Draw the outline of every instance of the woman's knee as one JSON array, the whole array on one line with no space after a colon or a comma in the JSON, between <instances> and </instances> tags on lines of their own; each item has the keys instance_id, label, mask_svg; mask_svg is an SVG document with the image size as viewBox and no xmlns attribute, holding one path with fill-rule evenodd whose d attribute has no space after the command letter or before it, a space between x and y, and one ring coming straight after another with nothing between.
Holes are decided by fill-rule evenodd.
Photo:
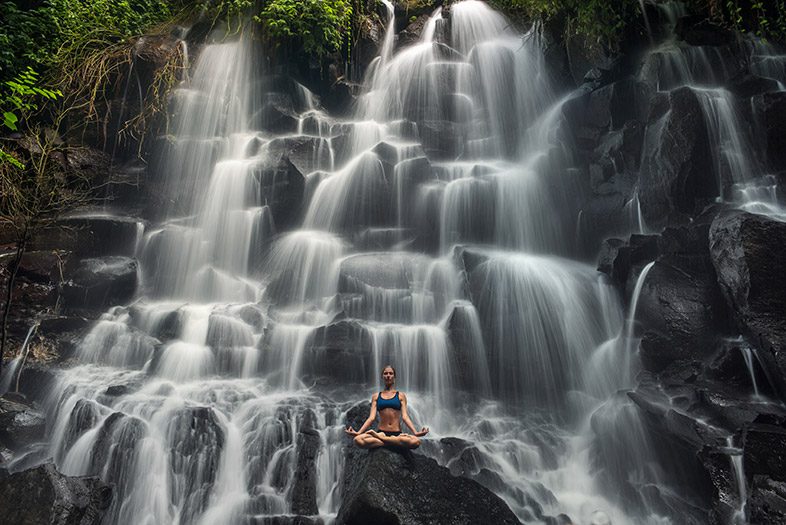
<instances>
[{"instance_id":1,"label":"woman's knee","mask_svg":"<svg viewBox=\"0 0 786 525\"><path fill-rule=\"evenodd\" d=\"M414 449L419 447L421 443L419 438L415 436L407 436L404 444L409 448Z\"/></svg>"},{"instance_id":2,"label":"woman's knee","mask_svg":"<svg viewBox=\"0 0 786 525\"><path fill-rule=\"evenodd\" d=\"M354 440L354 444L357 446L362 447L365 445L365 436L362 434L355 436Z\"/></svg>"}]
</instances>

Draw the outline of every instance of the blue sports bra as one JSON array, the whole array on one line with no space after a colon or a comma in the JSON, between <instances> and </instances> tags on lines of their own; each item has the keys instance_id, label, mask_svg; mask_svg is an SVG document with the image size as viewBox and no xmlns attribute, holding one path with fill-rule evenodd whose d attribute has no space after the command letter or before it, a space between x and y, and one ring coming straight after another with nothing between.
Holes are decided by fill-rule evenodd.
<instances>
[{"instance_id":1,"label":"blue sports bra","mask_svg":"<svg viewBox=\"0 0 786 525\"><path fill-rule=\"evenodd\" d=\"M401 409L401 403L399 397L399 392L397 391L393 398L388 399L384 399L381 394L383 393L381 391L378 396L377 406L378 410L389 408L400 411Z\"/></svg>"}]
</instances>

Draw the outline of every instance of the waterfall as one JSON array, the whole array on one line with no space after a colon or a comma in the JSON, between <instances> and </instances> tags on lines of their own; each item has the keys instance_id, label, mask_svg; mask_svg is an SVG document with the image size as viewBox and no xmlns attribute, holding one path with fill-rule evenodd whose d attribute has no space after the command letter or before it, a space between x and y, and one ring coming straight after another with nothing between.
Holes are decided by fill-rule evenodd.
<instances>
[{"instance_id":1,"label":"waterfall","mask_svg":"<svg viewBox=\"0 0 786 525\"><path fill-rule=\"evenodd\" d=\"M728 70L725 54L734 52L727 46L690 46L678 40L675 31L678 19L688 14L682 2L667 2L656 4L666 20L663 29L666 35L664 41L649 51L639 73L639 79L660 91L670 91L683 86L689 86L696 95L702 110L707 132L707 138L712 150L713 170L718 182L718 200L732 203L741 209L779 220L786 220L786 211L778 199L774 174L766 173L757 160L760 152L752 135L751 128L745 120L734 95L722 86L733 77L734 72ZM751 72L778 81L781 90L786 77L785 60L772 45L751 36L743 42ZM663 118L650 125L646 134L657 134L663 123Z\"/></svg>"},{"instance_id":2,"label":"waterfall","mask_svg":"<svg viewBox=\"0 0 786 525\"><path fill-rule=\"evenodd\" d=\"M381 366L394 363L415 424L433 429L421 451L456 469L455 460L440 456L439 438L464 439L477 459L472 475L495 490L522 520L531 522L537 508L554 516L564 511L583 523L597 510L619 523L661 524L656 510L622 505L615 490L634 473L639 487L660 482L647 463L652 459L643 427L619 390L631 387L630 349L637 301L651 263L641 272L626 320L618 293L592 266L574 259L578 188L574 160L561 132L564 105L577 94L561 96L551 83L537 30L522 34L483 1L467 0L451 4L449 26L438 8L429 19L418 42L394 51L395 11L387 0L388 20L378 59L370 66L351 118L336 120L325 113L315 95L293 80L259 69L264 60L249 34L191 51L191 68L174 96L175 121L157 167L170 204L136 244L145 283L136 302L108 310L77 347L77 365L60 371L46 408L52 422L50 450L60 468L72 475L97 475L117 486L108 521L128 523L234 523L306 515L332 522L341 503L345 412L378 391ZM661 83L683 81L705 58L658 63L677 72ZM295 471L312 473L315 493L307 505L301 502L302 480ZM596 467L616 443L624 450L611 468ZM716 111L718 135L731 134L726 113ZM630 206L644 230L637 197ZM724 96L707 90L708 105Z\"/></svg>"}]
</instances>

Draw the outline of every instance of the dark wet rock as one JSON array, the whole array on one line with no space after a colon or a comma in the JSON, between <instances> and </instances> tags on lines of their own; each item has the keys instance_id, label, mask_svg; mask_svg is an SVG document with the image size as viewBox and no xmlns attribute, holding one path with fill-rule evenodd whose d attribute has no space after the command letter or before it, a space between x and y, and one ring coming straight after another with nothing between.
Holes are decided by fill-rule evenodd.
<instances>
[{"instance_id":1,"label":"dark wet rock","mask_svg":"<svg viewBox=\"0 0 786 525\"><path fill-rule=\"evenodd\" d=\"M289 111L300 113L308 109L310 104L308 90L291 77L286 75L276 74L272 75L267 75L260 79L257 85L258 92L264 94L266 101L275 102L276 105Z\"/></svg>"},{"instance_id":2,"label":"dark wet rock","mask_svg":"<svg viewBox=\"0 0 786 525\"><path fill-rule=\"evenodd\" d=\"M782 171L786 165L786 92L778 92L774 93L767 93L754 97L753 102L754 112L761 126L761 137L769 169L773 171Z\"/></svg>"},{"instance_id":3,"label":"dark wet rock","mask_svg":"<svg viewBox=\"0 0 786 525\"><path fill-rule=\"evenodd\" d=\"M252 121L259 129L273 133L282 134L291 133L297 130L298 126L298 116L294 109L294 105L289 96L278 93L267 93L265 97L266 100L262 106L252 117Z\"/></svg>"},{"instance_id":4,"label":"dark wet rock","mask_svg":"<svg viewBox=\"0 0 786 525\"><path fill-rule=\"evenodd\" d=\"M629 121L620 129L609 132L603 135L598 145L591 154L591 162L589 166L590 180L590 186L595 194L603 194L608 193L612 190L624 194L627 200L628 195L632 193L634 175L639 165L644 134L644 126L638 121Z\"/></svg>"},{"instance_id":5,"label":"dark wet rock","mask_svg":"<svg viewBox=\"0 0 786 525\"><path fill-rule=\"evenodd\" d=\"M739 491L736 479L735 473L731 467L731 457L737 452L726 447L712 446L703 448L699 453L699 457L717 490L717 498L710 513L710 523L732 523L732 518L741 506Z\"/></svg>"},{"instance_id":6,"label":"dark wet rock","mask_svg":"<svg viewBox=\"0 0 786 525\"><path fill-rule=\"evenodd\" d=\"M364 401L356 404L349 408L344 417L346 426L350 426L356 430L360 428L368 417L371 407L371 401ZM347 440L348 446L353 446L349 440Z\"/></svg>"},{"instance_id":7,"label":"dark wet rock","mask_svg":"<svg viewBox=\"0 0 786 525\"><path fill-rule=\"evenodd\" d=\"M632 234L627 241L619 239L607 239L602 245L598 263L598 270L607 274L618 283L627 283L635 273L648 263L656 259L658 255L658 235L648 235Z\"/></svg>"},{"instance_id":8,"label":"dark wet rock","mask_svg":"<svg viewBox=\"0 0 786 525\"><path fill-rule=\"evenodd\" d=\"M563 105L562 111L574 132L579 146L589 149L595 147L595 140L588 140L600 138L609 129L619 130L627 123L633 124L634 120L644 120L646 116L645 94L643 84L638 83L634 78L628 77L598 88L571 99Z\"/></svg>"},{"instance_id":9,"label":"dark wet rock","mask_svg":"<svg viewBox=\"0 0 786 525\"><path fill-rule=\"evenodd\" d=\"M286 136L273 139L263 147L270 153L270 158L277 159L286 157L301 174L307 174L319 169L329 169L331 160L330 141L326 138L306 136Z\"/></svg>"},{"instance_id":10,"label":"dark wet rock","mask_svg":"<svg viewBox=\"0 0 786 525\"><path fill-rule=\"evenodd\" d=\"M661 257L648 273L641 291L636 317L643 327L644 333L641 343L641 358L646 368L653 370L660 370L676 359L703 359L714 351L723 311L722 302L713 278L700 272L692 272L681 267L668 257Z\"/></svg>"},{"instance_id":11,"label":"dark wet rock","mask_svg":"<svg viewBox=\"0 0 786 525\"><path fill-rule=\"evenodd\" d=\"M118 256L86 259L79 262L75 269L67 273L67 281L63 287L63 296L65 306L70 309L103 309L109 306L124 304L132 298L136 290L138 279L138 262L133 258Z\"/></svg>"},{"instance_id":12,"label":"dark wet rock","mask_svg":"<svg viewBox=\"0 0 786 525\"><path fill-rule=\"evenodd\" d=\"M0 398L0 445L13 450L19 450L26 446L43 439L46 428L46 421L44 415L28 404L10 400L6 398Z\"/></svg>"},{"instance_id":13,"label":"dark wet rock","mask_svg":"<svg viewBox=\"0 0 786 525\"><path fill-rule=\"evenodd\" d=\"M477 313L471 303L456 302L448 318L446 328L451 348L451 368L454 372L456 385L469 391L480 392L490 387L488 372L485 366L479 366L479 362L485 363L485 355L480 355L485 350Z\"/></svg>"},{"instance_id":14,"label":"dark wet rock","mask_svg":"<svg viewBox=\"0 0 786 525\"><path fill-rule=\"evenodd\" d=\"M322 105L329 111L331 115L340 116L347 116L350 112L356 97L355 92L358 87L343 80L338 80L331 85L325 94L323 93L321 99Z\"/></svg>"},{"instance_id":15,"label":"dark wet rock","mask_svg":"<svg viewBox=\"0 0 786 525\"><path fill-rule=\"evenodd\" d=\"M765 475L774 480L782 483L786 482L786 424L777 425L761 423L755 423L746 427L743 436L744 447L743 456L744 471L747 477L759 475Z\"/></svg>"},{"instance_id":16,"label":"dark wet rock","mask_svg":"<svg viewBox=\"0 0 786 525\"><path fill-rule=\"evenodd\" d=\"M308 375L315 377L328 377L343 382L359 382L364 380L371 363L371 342L367 331L359 322L344 320L339 321L320 327L315 331L311 344L312 357L304 363L304 372Z\"/></svg>"},{"instance_id":17,"label":"dark wet rock","mask_svg":"<svg viewBox=\"0 0 786 525\"><path fill-rule=\"evenodd\" d=\"M567 60L570 73L574 84L577 85L587 81L587 75L600 79L600 77L610 77L609 70L612 64L612 57L605 52L601 47L589 44L584 35L576 33L567 38L564 45L568 60ZM603 83L608 83L608 79Z\"/></svg>"},{"instance_id":18,"label":"dark wet rock","mask_svg":"<svg viewBox=\"0 0 786 525\"><path fill-rule=\"evenodd\" d=\"M147 326L149 312L135 304L128 308L128 313L132 321L131 326L148 331L150 335L162 342L166 342L177 338L182 330L183 316L180 310L175 310L167 313L156 320L151 326Z\"/></svg>"},{"instance_id":19,"label":"dark wet rock","mask_svg":"<svg viewBox=\"0 0 786 525\"><path fill-rule=\"evenodd\" d=\"M456 262L458 267L464 269L469 274L489 260L489 255L481 250L475 249L471 247L463 246L457 246L453 252L453 257Z\"/></svg>"},{"instance_id":20,"label":"dark wet rock","mask_svg":"<svg viewBox=\"0 0 786 525\"><path fill-rule=\"evenodd\" d=\"M208 326L205 344L214 348L250 347L254 345L254 335L249 326L232 316L213 312L208 319Z\"/></svg>"},{"instance_id":21,"label":"dark wet rock","mask_svg":"<svg viewBox=\"0 0 786 525\"><path fill-rule=\"evenodd\" d=\"M32 340L40 349L46 349L45 356L41 356L41 360L45 362L62 362L72 356L78 345L95 321L77 315L72 316L50 316L42 318Z\"/></svg>"},{"instance_id":22,"label":"dark wet rock","mask_svg":"<svg viewBox=\"0 0 786 525\"><path fill-rule=\"evenodd\" d=\"M68 217L61 219L52 227L42 230L33 240L32 249L49 250L62 250L71 252L81 257L132 256L140 239L143 223L140 219L132 217L101 215L82 216Z\"/></svg>"},{"instance_id":23,"label":"dark wet rock","mask_svg":"<svg viewBox=\"0 0 786 525\"><path fill-rule=\"evenodd\" d=\"M409 20L414 17L416 18L425 15L430 15L438 6L442 5L444 0L393 0L395 18L396 17L399 21L401 25L396 29L399 30L407 24Z\"/></svg>"},{"instance_id":24,"label":"dark wet rock","mask_svg":"<svg viewBox=\"0 0 786 525\"><path fill-rule=\"evenodd\" d=\"M19 383L21 392L29 399L39 402L43 401L50 393L57 380L56 373L56 369L47 363L31 362L26 362L22 368Z\"/></svg>"},{"instance_id":25,"label":"dark wet rock","mask_svg":"<svg viewBox=\"0 0 786 525\"><path fill-rule=\"evenodd\" d=\"M34 525L47 523L61 525L99 525L113 497L113 490L97 478L89 477L70 477L61 475L52 464L46 464L35 468L15 473L0 482L0 501L4 502L0 507L0 522L4 523L24 525Z\"/></svg>"},{"instance_id":26,"label":"dark wet rock","mask_svg":"<svg viewBox=\"0 0 786 525\"><path fill-rule=\"evenodd\" d=\"M670 258L681 267L687 269L698 272L705 272L709 274L714 274L714 268L711 261L709 248L710 242L709 235L711 224L718 212L717 208L709 207L699 216L695 218L689 226L666 227L657 239L659 253Z\"/></svg>"},{"instance_id":27,"label":"dark wet rock","mask_svg":"<svg viewBox=\"0 0 786 525\"><path fill-rule=\"evenodd\" d=\"M131 487L133 479L129 474L134 466L138 453L138 445L140 441L147 434L147 424L140 419L118 412L114 412L103 421L98 431L92 451L90 470L90 474L99 475L115 484L118 496L124 496Z\"/></svg>"},{"instance_id":28,"label":"dark wet rock","mask_svg":"<svg viewBox=\"0 0 786 525\"><path fill-rule=\"evenodd\" d=\"M408 226L415 226L416 208L419 194L422 190L422 185L436 180L431 164L426 157L417 156L413 158L408 158L395 165L391 182L392 193L394 198L396 219L398 224Z\"/></svg>"},{"instance_id":29,"label":"dark wet rock","mask_svg":"<svg viewBox=\"0 0 786 525\"><path fill-rule=\"evenodd\" d=\"M759 353L748 341L740 337L722 341L717 354L705 365L704 376L708 379L726 387L730 387L739 392L755 393L754 383L748 365L752 366L757 388L760 395L775 398L779 394L769 379L770 373L763 368L764 361L758 358ZM750 363L746 362L746 355L750 356Z\"/></svg>"},{"instance_id":30,"label":"dark wet rock","mask_svg":"<svg viewBox=\"0 0 786 525\"><path fill-rule=\"evenodd\" d=\"M760 356L773 366L770 371L776 371L781 389L786 375L786 322L782 313L786 311L786 281L783 270L786 264L786 224L762 216L739 212L727 212L718 216L712 224L710 231L710 247L712 260L722 292L733 313L734 320L762 352Z\"/></svg>"},{"instance_id":31,"label":"dark wet rock","mask_svg":"<svg viewBox=\"0 0 786 525\"><path fill-rule=\"evenodd\" d=\"M442 121L427 120L418 123L418 128L423 147L428 157L433 160L455 160L463 153L466 136L466 128L459 124L448 121Z\"/></svg>"},{"instance_id":32,"label":"dark wet rock","mask_svg":"<svg viewBox=\"0 0 786 525\"><path fill-rule=\"evenodd\" d=\"M244 525L324 525L324 522L321 518L312 516L303 516L281 515L279 516L248 516L243 522Z\"/></svg>"},{"instance_id":33,"label":"dark wet rock","mask_svg":"<svg viewBox=\"0 0 786 525\"><path fill-rule=\"evenodd\" d=\"M26 251L23 256L17 271L17 276L21 277L33 282L44 283L59 282L60 278L60 268L64 266L69 259L70 253L65 250L52 250Z\"/></svg>"},{"instance_id":34,"label":"dark wet rock","mask_svg":"<svg viewBox=\"0 0 786 525\"><path fill-rule=\"evenodd\" d=\"M668 97L667 111L662 115L650 120L645 135L641 167L639 196L645 223L653 229L671 222L686 222L685 215L692 214L719 194L717 177L711 168L710 146L708 141L702 106L696 93L690 88L684 87L672 91Z\"/></svg>"},{"instance_id":35,"label":"dark wet rock","mask_svg":"<svg viewBox=\"0 0 786 525\"><path fill-rule=\"evenodd\" d=\"M452 475L470 477L479 473L485 464L482 454L478 448L474 446L468 446L459 453L457 457L446 464ZM495 488L489 487L492 491Z\"/></svg>"},{"instance_id":36,"label":"dark wet rock","mask_svg":"<svg viewBox=\"0 0 786 525\"><path fill-rule=\"evenodd\" d=\"M406 244L410 242L414 236L414 230L403 228L383 228L367 228L355 234L353 245L358 248L366 250L380 250L391 249L402 242Z\"/></svg>"},{"instance_id":37,"label":"dark wet rock","mask_svg":"<svg viewBox=\"0 0 786 525\"><path fill-rule=\"evenodd\" d=\"M396 44L398 48L404 48L419 42L424 28L429 18L429 14L422 14L420 15L410 15L406 18L409 22L407 26L397 34Z\"/></svg>"},{"instance_id":38,"label":"dark wet rock","mask_svg":"<svg viewBox=\"0 0 786 525\"><path fill-rule=\"evenodd\" d=\"M615 261L619 255L620 249L624 248L628 244L623 239L611 238L603 241L599 255L598 254L597 270L611 276L614 269ZM627 276L622 280L623 282L627 280ZM616 277L618 280L619 276Z\"/></svg>"},{"instance_id":39,"label":"dark wet rock","mask_svg":"<svg viewBox=\"0 0 786 525\"><path fill-rule=\"evenodd\" d=\"M396 164L400 159L400 151L398 147L387 142L379 142L370 150L378 156L380 160L387 163L392 166Z\"/></svg>"},{"instance_id":40,"label":"dark wet rock","mask_svg":"<svg viewBox=\"0 0 786 525\"><path fill-rule=\"evenodd\" d=\"M181 410L170 419L167 431L167 437L169 444L169 461L172 475L175 479L174 484L178 489L172 494L173 502L183 501L183 515L186 520L194 519L206 508L209 496L216 479L220 459L226 438L221 424L212 409L207 407L195 407Z\"/></svg>"},{"instance_id":41,"label":"dark wet rock","mask_svg":"<svg viewBox=\"0 0 786 525\"><path fill-rule=\"evenodd\" d=\"M318 514L316 495L317 473L316 459L320 449L320 438L317 427L316 414L310 409L306 409L300 416L299 430L296 440L297 455L294 476L294 483L291 495L292 512L296 514L309 515Z\"/></svg>"},{"instance_id":42,"label":"dark wet rock","mask_svg":"<svg viewBox=\"0 0 786 525\"><path fill-rule=\"evenodd\" d=\"M252 436L245 441L244 453L249 465L248 490L253 491L254 487L264 482L271 459L276 452L282 448L292 444L293 440L291 422L291 410L286 407L279 407L273 416L257 412L248 427L254 429ZM283 489L286 484L274 476L271 482L277 487ZM269 508L265 507L268 503L263 499L255 503L263 506L260 512L269 512Z\"/></svg>"},{"instance_id":43,"label":"dark wet rock","mask_svg":"<svg viewBox=\"0 0 786 525\"><path fill-rule=\"evenodd\" d=\"M771 78L763 77L751 74L742 74L736 76L729 81L728 89L737 96L743 98L749 98L763 93L779 91L779 84L777 80Z\"/></svg>"},{"instance_id":44,"label":"dark wet rock","mask_svg":"<svg viewBox=\"0 0 786 525\"><path fill-rule=\"evenodd\" d=\"M753 476L750 490L750 494L747 507L748 515L750 522L763 525L779 525L786 522L786 483L780 481L776 481L764 476Z\"/></svg>"},{"instance_id":45,"label":"dark wet rock","mask_svg":"<svg viewBox=\"0 0 786 525\"><path fill-rule=\"evenodd\" d=\"M370 523L415 525L439 522L443 523L447 516L451 523L481 523L512 524L519 523L518 519L499 497L478 483L462 477L453 477L447 469L438 465L435 461L418 454L390 450L383 448L369 451L348 446L343 478L343 500L337 516L337 523L349 525Z\"/></svg>"},{"instance_id":46,"label":"dark wet rock","mask_svg":"<svg viewBox=\"0 0 786 525\"><path fill-rule=\"evenodd\" d=\"M111 385L104 391L104 395L111 397L120 397L128 394L134 390L130 385Z\"/></svg>"},{"instance_id":47,"label":"dark wet rock","mask_svg":"<svg viewBox=\"0 0 786 525\"><path fill-rule=\"evenodd\" d=\"M85 399L79 399L75 404L69 416L65 431L65 436L62 442L62 448L56 452L60 455L65 454L82 435L87 431L91 429L97 424L101 417L102 411L99 404L91 400Z\"/></svg>"},{"instance_id":48,"label":"dark wet rock","mask_svg":"<svg viewBox=\"0 0 786 525\"><path fill-rule=\"evenodd\" d=\"M375 254L362 254L349 257L343 260L340 267L339 290L349 292L358 291L363 285L389 289L407 289L411 278L412 260L412 255L406 254L377 253Z\"/></svg>"},{"instance_id":49,"label":"dark wet rock","mask_svg":"<svg viewBox=\"0 0 786 525\"><path fill-rule=\"evenodd\" d=\"M682 16L678 21L675 30L676 35L690 45L695 46L722 46L732 43L735 37L734 33L728 29L714 24L705 17L701 15Z\"/></svg>"},{"instance_id":50,"label":"dark wet rock","mask_svg":"<svg viewBox=\"0 0 786 525\"><path fill-rule=\"evenodd\" d=\"M305 179L302 171L297 168L287 156L281 156L276 162L261 164L253 173L259 185L260 191L260 202L270 207L275 225L280 229L284 229L293 224L298 217L302 203L305 184Z\"/></svg>"}]
</instances>

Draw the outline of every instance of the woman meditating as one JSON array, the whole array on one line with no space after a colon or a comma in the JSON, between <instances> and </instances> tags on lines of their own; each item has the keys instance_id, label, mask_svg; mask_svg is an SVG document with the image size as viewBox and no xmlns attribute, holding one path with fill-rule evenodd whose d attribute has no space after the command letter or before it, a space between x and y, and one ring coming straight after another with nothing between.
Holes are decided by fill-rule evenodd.
<instances>
[{"instance_id":1,"label":"woman meditating","mask_svg":"<svg viewBox=\"0 0 786 525\"><path fill-rule=\"evenodd\" d=\"M395 370L392 366L388 365L382 369L382 376L385 386L384 390L372 396L370 415L357 432L350 426L345 429L346 434L354 437L354 442L357 446L370 449L385 446L396 446L414 449L420 445L420 437L425 436L430 430L425 427L416 432L415 427L408 415L406 394L393 390L396 374ZM400 418L412 432L412 434L401 433ZM369 428L377 417L379 412L378 432Z\"/></svg>"}]
</instances>

